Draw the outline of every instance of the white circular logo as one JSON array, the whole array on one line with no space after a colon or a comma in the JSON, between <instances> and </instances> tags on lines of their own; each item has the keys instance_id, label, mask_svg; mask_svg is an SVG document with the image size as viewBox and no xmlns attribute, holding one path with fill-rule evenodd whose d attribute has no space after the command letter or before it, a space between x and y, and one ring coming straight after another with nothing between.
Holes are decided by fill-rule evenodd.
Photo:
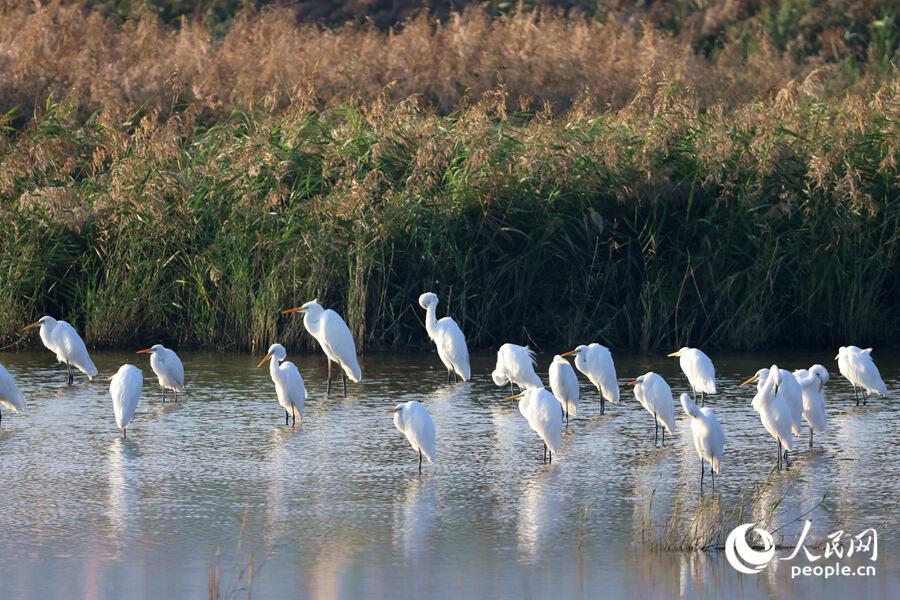
<instances>
[{"instance_id":1,"label":"white circular logo","mask_svg":"<svg viewBox=\"0 0 900 600\"><path fill-rule=\"evenodd\" d=\"M755 523L746 523L737 527L728 535L725 545L725 551L726 557L731 566L740 572L747 574L758 574L774 556L775 552L774 541L769 531L757 528L753 530L761 537L764 551L753 550L749 545L746 538L747 532Z\"/></svg>"}]
</instances>

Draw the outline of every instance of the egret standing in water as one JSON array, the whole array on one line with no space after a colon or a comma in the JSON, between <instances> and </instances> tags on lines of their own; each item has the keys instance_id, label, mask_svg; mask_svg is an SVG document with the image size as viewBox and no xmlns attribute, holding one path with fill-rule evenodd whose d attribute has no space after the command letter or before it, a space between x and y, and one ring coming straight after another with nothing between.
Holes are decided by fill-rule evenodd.
<instances>
[{"instance_id":1,"label":"egret standing in water","mask_svg":"<svg viewBox=\"0 0 900 600\"><path fill-rule=\"evenodd\" d=\"M789 407L791 415L791 430L794 435L800 435L802 426L803 401L802 390L801 386L792 372L780 368L778 389L783 396ZM758 390L762 389L769 374L769 369L764 368L757 371L755 375L740 385L742 386L756 381Z\"/></svg>"},{"instance_id":2,"label":"egret standing in water","mask_svg":"<svg viewBox=\"0 0 900 600\"><path fill-rule=\"evenodd\" d=\"M566 359L559 355L555 355L549 369L549 378L551 390L553 394L559 402L565 415L566 428L568 425L569 415L576 415L579 396L579 383L573 367Z\"/></svg>"},{"instance_id":3,"label":"egret standing in water","mask_svg":"<svg viewBox=\"0 0 900 600\"><path fill-rule=\"evenodd\" d=\"M777 365L772 365L765 380L752 400L752 406L760 415L761 421L765 428L778 441L778 468L781 469L783 459L789 465L786 452L794 450L791 433L792 425L792 419L790 407L779 389L781 372ZM741 384L742 386L752 382L755 377ZM785 449L782 457L782 445Z\"/></svg>"},{"instance_id":4,"label":"egret standing in water","mask_svg":"<svg viewBox=\"0 0 900 600\"><path fill-rule=\"evenodd\" d=\"M597 343L593 343L589 345L580 345L571 351L563 353L562 357L575 355L575 365L596 387L601 394L600 403L601 408L600 413L605 415L605 399L617 405L619 398L619 391L614 363L608 348Z\"/></svg>"},{"instance_id":5,"label":"egret standing in water","mask_svg":"<svg viewBox=\"0 0 900 600\"><path fill-rule=\"evenodd\" d=\"M422 460L423 456L431 463L435 462L436 454L435 445L436 435L434 426L431 416L422 404L414 400L399 404L393 409L384 412L394 415L394 426L405 435L411 445L418 453L418 464L419 474L422 470Z\"/></svg>"},{"instance_id":6,"label":"egret standing in water","mask_svg":"<svg viewBox=\"0 0 900 600\"><path fill-rule=\"evenodd\" d=\"M438 296L430 291L419 296L419 303L421 307L426 309L426 330L430 338L436 344L438 355L448 371L448 383L453 383L457 376L465 382L470 379L470 370L469 355L464 334L456 322L449 316L436 320L436 307L438 303Z\"/></svg>"},{"instance_id":7,"label":"egret standing in water","mask_svg":"<svg viewBox=\"0 0 900 600\"><path fill-rule=\"evenodd\" d=\"M286 355L286 350L281 344L275 343L270 346L265 357L258 363L257 367L262 366L266 361L271 359L270 366L270 376L276 388L276 392L279 403L285 410L285 426L291 418L292 427L298 420L302 425L302 418L305 400L307 396L303 379L295 365L289 361L285 361Z\"/></svg>"},{"instance_id":8,"label":"egret standing in water","mask_svg":"<svg viewBox=\"0 0 900 600\"><path fill-rule=\"evenodd\" d=\"M698 391L701 396L701 406L705 405L704 394L716 394L715 375L715 370L711 359L703 352L697 348L683 347L677 351L667 355L671 357L679 357L679 363L682 370L687 377L693 392L695 401Z\"/></svg>"},{"instance_id":9,"label":"egret standing in water","mask_svg":"<svg viewBox=\"0 0 900 600\"><path fill-rule=\"evenodd\" d=\"M553 394L542 387L531 387L517 394L504 399L520 399L518 405L520 412L527 420L530 426L540 437L544 444L544 462L547 462L549 453L549 462L552 462L553 452L558 452L561 444L562 417L558 408L558 403Z\"/></svg>"},{"instance_id":10,"label":"egret standing in water","mask_svg":"<svg viewBox=\"0 0 900 600\"><path fill-rule=\"evenodd\" d=\"M809 447L813 447L813 432L820 433L824 432L826 428L826 415L824 403L824 385L829 381L829 375L826 369L821 364L813 364L809 370L803 369L794 371L795 377L801 387L803 408L802 413L810 428Z\"/></svg>"},{"instance_id":11,"label":"egret standing in water","mask_svg":"<svg viewBox=\"0 0 900 600\"><path fill-rule=\"evenodd\" d=\"M701 463L701 481L700 488L702 492L704 473L703 461L709 462L714 490L715 480L715 474L719 474L720 464L723 456L724 438L724 432L713 410L708 407L699 408L688 394L684 393L679 397L685 413L691 418L691 430L694 444Z\"/></svg>"},{"instance_id":12,"label":"egret standing in water","mask_svg":"<svg viewBox=\"0 0 900 600\"><path fill-rule=\"evenodd\" d=\"M17 413L25 407L25 400L24 396L15 383L12 377L2 364L0 364L0 407L5 407ZM2 411L0 411L0 422L2 422Z\"/></svg>"},{"instance_id":13,"label":"egret standing in water","mask_svg":"<svg viewBox=\"0 0 900 600\"><path fill-rule=\"evenodd\" d=\"M142 389L143 378L141 370L134 365L124 364L119 369L111 378L110 391L112 398L115 418L117 426L123 430L123 437L127 437L127 428L139 403Z\"/></svg>"},{"instance_id":14,"label":"egret standing in water","mask_svg":"<svg viewBox=\"0 0 900 600\"><path fill-rule=\"evenodd\" d=\"M165 404L165 389L173 390L174 395L174 401L177 402L177 394L184 390L184 368L182 362L174 351L160 344L155 344L150 348L138 351L139 354L150 353L150 364L153 371L157 375L163 398Z\"/></svg>"},{"instance_id":15,"label":"egret standing in water","mask_svg":"<svg viewBox=\"0 0 900 600\"><path fill-rule=\"evenodd\" d=\"M346 397L346 380L348 376L355 384L361 380L361 371L357 358L354 341L348 326L338 313L331 309L325 310L316 300L312 300L299 307L286 310L282 314L297 312L304 313L303 323L308 332L317 340L328 359L328 374L326 395L330 393L332 379L331 362L337 362L342 370L343 392Z\"/></svg>"},{"instance_id":16,"label":"egret standing in water","mask_svg":"<svg viewBox=\"0 0 900 600\"><path fill-rule=\"evenodd\" d=\"M91 360L84 342L71 325L64 321L59 321L49 316L44 316L36 322L25 327L24 330L40 326L40 335L43 345L55 353L58 361L66 364L68 385L72 385L74 381L71 366L73 365L85 374L91 382L98 372L95 366Z\"/></svg>"},{"instance_id":17,"label":"egret standing in water","mask_svg":"<svg viewBox=\"0 0 900 600\"><path fill-rule=\"evenodd\" d=\"M629 386L634 386L634 394L643 407L654 417L655 429L654 445L658 441L659 425L663 425L662 438L663 445L666 430L673 435L675 427L673 398L670 386L661 376L651 371L628 383Z\"/></svg>"},{"instance_id":18,"label":"egret standing in water","mask_svg":"<svg viewBox=\"0 0 900 600\"><path fill-rule=\"evenodd\" d=\"M506 343L501 346L498 351L495 369L492 373L492 379L496 386L502 386L509 382L511 387L513 383L523 390L532 387L543 387L543 384L534 369L535 365L534 351L527 347Z\"/></svg>"},{"instance_id":19,"label":"egret standing in water","mask_svg":"<svg viewBox=\"0 0 900 600\"><path fill-rule=\"evenodd\" d=\"M838 362L839 371L853 386L857 407L860 399L857 388L864 389L863 403L865 406L869 393L875 393L883 396L887 394L886 387L875 364L871 357L872 348L862 349L855 346L841 346L835 358Z\"/></svg>"}]
</instances>

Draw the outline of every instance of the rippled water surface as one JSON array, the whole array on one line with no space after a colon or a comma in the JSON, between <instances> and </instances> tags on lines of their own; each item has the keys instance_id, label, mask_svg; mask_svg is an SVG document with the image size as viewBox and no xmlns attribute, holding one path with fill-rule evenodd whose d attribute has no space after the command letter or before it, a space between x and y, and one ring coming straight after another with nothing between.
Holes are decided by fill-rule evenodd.
<instances>
[{"instance_id":1,"label":"rippled water surface","mask_svg":"<svg viewBox=\"0 0 900 600\"><path fill-rule=\"evenodd\" d=\"M781 501L773 521L786 524L827 495L828 511L818 507L808 515L818 536L840 528L852 534L880 525L876 578L792 579L788 567L773 564L759 575L738 576L720 553L649 551L647 540L663 540L666 517L697 512L699 467L685 414L676 406L677 435L663 447L654 447L652 419L623 384L651 369L666 377L677 395L687 387L675 358L615 356L623 401L600 416L597 392L582 378L580 412L564 433L562 450L550 466L541 463L542 445L516 407L490 379L494 356L473 356L473 382L450 386L436 355L368 355L361 360L364 382L350 385L347 397L324 395L325 361L321 354L292 356L305 378L309 395L302 426L286 427L266 368L254 368L260 356L183 353L188 385L181 402L163 404L147 358L133 354L95 353L101 376L92 384L78 373L75 386L66 387L64 371L49 352L0 353L0 358L27 397L27 409L16 416L3 408L0 451L0 598L206 598L212 569L219 568L221 596L247 597L245 569L253 556L253 598L441 597L445 598L688 597L899 597L897 500L900 495L898 403L900 356L875 353L891 396L855 408L851 386L837 374L832 352L762 356L714 355L720 392L710 400L726 432L726 452L714 496L707 488L704 502L729 508L769 479L776 446L749 405L754 391L737 385L772 361L792 370L820 361L833 375L827 389L829 427L810 452L803 437L790 470L772 475L756 511ZM383 410L413 398L425 404L436 423L438 462L417 473L415 454ZM115 426L106 378L125 361L141 366L145 376L143 399L125 441ZM797 538L796 523L782 531L785 544ZM544 380L552 354L538 358Z\"/></svg>"}]
</instances>

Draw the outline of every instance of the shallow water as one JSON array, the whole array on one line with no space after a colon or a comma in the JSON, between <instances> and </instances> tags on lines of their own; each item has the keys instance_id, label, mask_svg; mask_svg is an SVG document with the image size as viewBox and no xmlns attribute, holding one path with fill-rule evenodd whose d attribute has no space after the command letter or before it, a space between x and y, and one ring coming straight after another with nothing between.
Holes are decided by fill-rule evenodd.
<instances>
[{"instance_id":1,"label":"shallow water","mask_svg":"<svg viewBox=\"0 0 900 600\"><path fill-rule=\"evenodd\" d=\"M661 539L666 517L697 513L699 469L686 416L676 405L677 438L654 448L652 419L623 384L651 368L665 377L677 395L687 387L674 358L615 356L623 400L600 416L597 392L582 378L579 413L564 433L562 450L550 466L541 463L542 445L516 407L490 379L494 356L473 356L473 382L450 386L436 355L369 355L361 359L364 382L350 385L347 397L324 395L325 360L320 354L292 356L305 378L309 395L302 426L286 427L266 368L254 368L260 356L183 353L188 385L181 402L163 404L147 358L125 353L94 353L101 377L91 384L79 373L72 388L50 352L0 353L0 358L27 397L27 409L17 416L4 409L0 440L0 598L206 598L211 568L219 567L221 596L246 597L246 579L239 575L253 553L253 597L345 598L366 597L518 598L632 596L643 598L693 597L898 597L898 486L897 402L890 396L856 409L850 385L837 374L834 351L801 355L714 355L720 392L709 400L726 432L725 457L714 495L707 487L704 501L730 507L768 479L776 446L749 405L754 389L736 387L759 368L775 362L790 369L823 363L833 375L827 389L829 426L810 452L800 437L790 470L775 474L763 493L763 507L783 497L773 523L786 524L827 495L831 511L818 508L809 513L816 538L841 528L852 535L880 524L875 578L791 578L788 562L775 562L758 575L738 575L721 552L650 551L642 538ZM417 473L416 456L384 410L411 398L425 403L436 425L438 462ZM143 368L144 394L125 441L115 426L106 379L126 360ZM875 354L889 391L900 389L900 356ZM796 523L782 531L784 544L794 541L801 527ZM544 379L552 355L538 357Z\"/></svg>"}]
</instances>

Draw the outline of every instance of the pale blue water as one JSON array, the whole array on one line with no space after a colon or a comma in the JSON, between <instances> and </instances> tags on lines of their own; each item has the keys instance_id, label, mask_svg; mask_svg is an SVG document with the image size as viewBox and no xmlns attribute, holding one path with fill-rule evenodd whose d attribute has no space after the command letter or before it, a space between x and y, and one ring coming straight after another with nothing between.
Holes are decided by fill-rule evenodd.
<instances>
[{"instance_id":1,"label":"pale blue water","mask_svg":"<svg viewBox=\"0 0 900 600\"><path fill-rule=\"evenodd\" d=\"M774 474L762 507L786 494L773 521L784 524L828 494L831 512L816 508L809 516L819 537L841 527L852 534L883 523L875 578L791 579L788 562L775 563L758 575L737 575L720 553L650 552L641 540L648 512L653 516L653 539L660 539L666 516L697 513L699 468L685 415L676 405L677 437L654 449L652 417L642 409L624 383L651 369L663 375L678 394L687 387L674 358L615 356L623 401L600 416L596 393L582 377L582 401L552 465L541 464L542 446L504 390L489 381L494 356L473 356L473 382L450 386L436 354L362 357L363 383L350 385L348 397L324 397L325 360L320 354L292 356L306 379L309 395L302 427L286 427L266 368L255 368L260 356L183 353L188 387L181 403L163 405L147 359L130 353L93 353L102 378L126 362L137 364L145 373L144 396L125 441L115 426L106 380L65 386L64 370L47 351L0 354L28 399L27 409L17 416L3 409L0 443L0 598L208 598L210 569L219 566L221 597L247 597L246 578L237 576L254 552L253 598L390 598L747 597L897 597L900 593L897 558L898 495L898 405L892 396L856 409L850 385L837 374L833 351L783 356L715 355L720 393L710 400L726 432L726 454L714 499L730 506L768 479L776 448L749 405L754 391L736 385L775 360L791 370L821 361L833 375L827 392L829 425L811 453L801 439L790 471ZM438 461L416 473L416 455L383 410L411 398L425 403L436 425ZM890 391L900 390L900 356L875 354ZM543 378L552 354L538 357ZM785 531L789 543L800 529L794 525Z\"/></svg>"}]
</instances>

